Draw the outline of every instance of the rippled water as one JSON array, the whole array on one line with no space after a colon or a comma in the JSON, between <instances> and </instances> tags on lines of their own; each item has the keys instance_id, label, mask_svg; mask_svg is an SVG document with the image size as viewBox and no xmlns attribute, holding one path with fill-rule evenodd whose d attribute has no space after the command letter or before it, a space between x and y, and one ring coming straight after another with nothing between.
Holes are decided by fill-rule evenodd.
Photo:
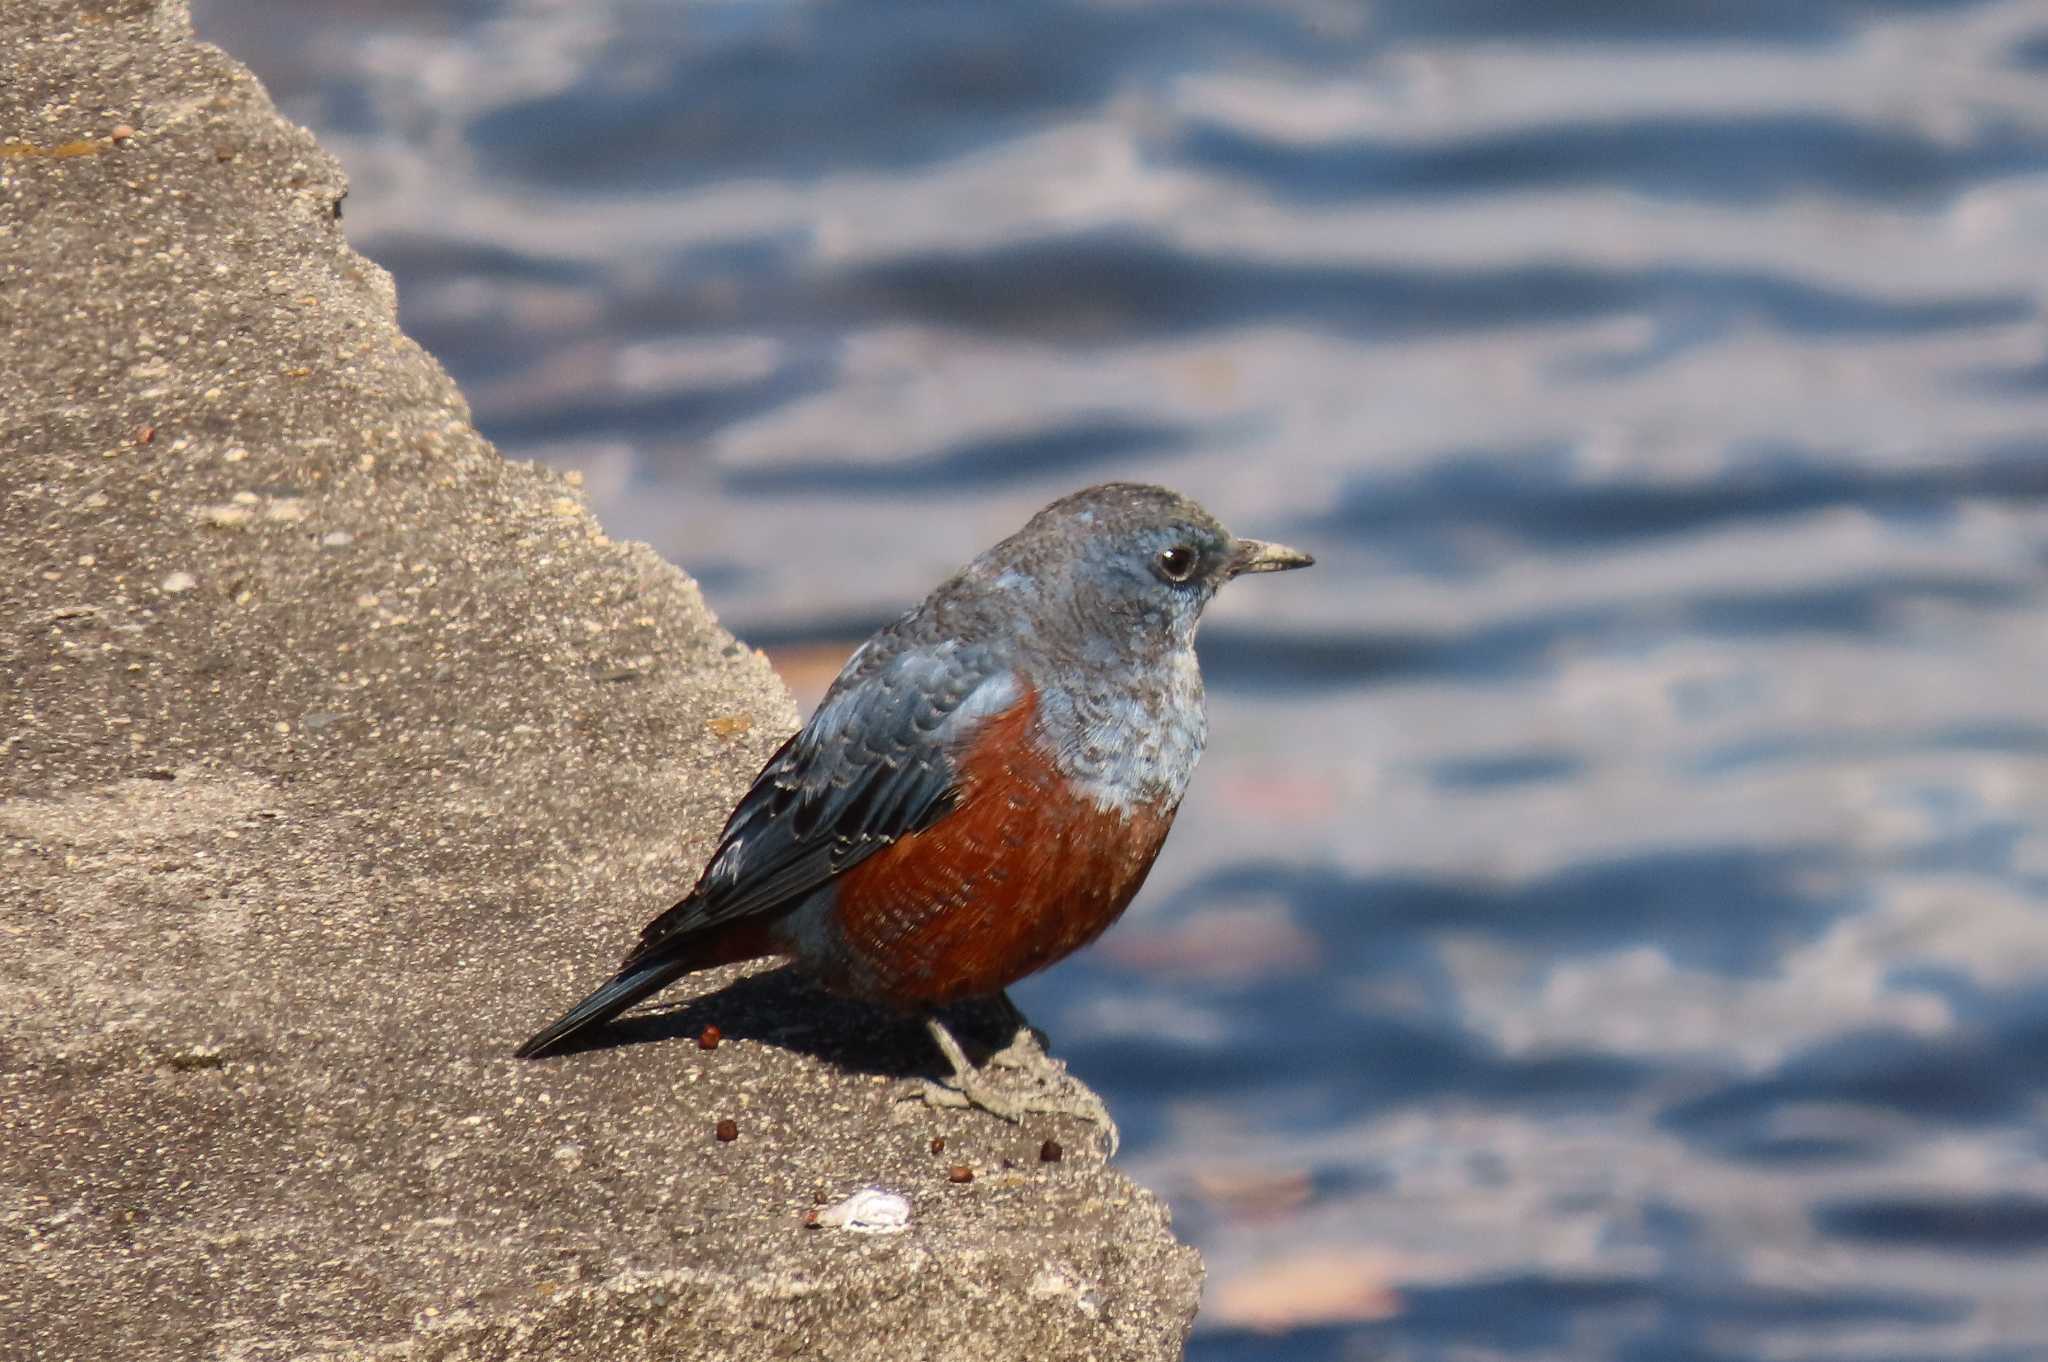
<instances>
[{"instance_id":1,"label":"rippled water","mask_svg":"<svg viewBox=\"0 0 2048 1362\"><path fill-rule=\"evenodd\" d=\"M1396 0L1359 4L309 3L209 0L200 16L349 167L351 236L398 276L406 325L455 372L503 449L584 470L610 529L650 540L701 578L720 613L813 695L848 644L1059 491L1113 475L1171 482L1244 531L1316 550L1316 572L1234 586L1204 629L1213 746L1150 889L1106 943L1018 993L1124 1120L1130 1171L1167 1194L1212 1268L1195 1358L2021 1359L2048 1353L2048 485L2048 4L1917 0Z\"/></svg>"}]
</instances>

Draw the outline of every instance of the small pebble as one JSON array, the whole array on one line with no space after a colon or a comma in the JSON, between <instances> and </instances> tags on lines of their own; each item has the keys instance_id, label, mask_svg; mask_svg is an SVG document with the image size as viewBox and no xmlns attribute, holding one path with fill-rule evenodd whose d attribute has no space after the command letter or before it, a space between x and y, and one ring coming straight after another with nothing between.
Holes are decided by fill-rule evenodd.
<instances>
[{"instance_id":1,"label":"small pebble","mask_svg":"<svg viewBox=\"0 0 2048 1362\"><path fill-rule=\"evenodd\" d=\"M722 1030L714 1024L704 1026L697 1038L697 1045L700 1050L708 1051L715 1050L722 1039Z\"/></svg>"},{"instance_id":2,"label":"small pebble","mask_svg":"<svg viewBox=\"0 0 2048 1362\"><path fill-rule=\"evenodd\" d=\"M729 1117L718 1122L715 1131L716 1139L720 1142L731 1142L737 1139L739 1133L736 1121Z\"/></svg>"},{"instance_id":3,"label":"small pebble","mask_svg":"<svg viewBox=\"0 0 2048 1362\"><path fill-rule=\"evenodd\" d=\"M929 1148L931 1153L938 1154L944 1151L946 1144L944 1136L935 1136L930 1139Z\"/></svg>"},{"instance_id":4,"label":"small pebble","mask_svg":"<svg viewBox=\"0 0 2048 1362\"><path fill-rule=\"evenodd\" d=\"M112 130L110 136L112 140L118 143L133 138L136 134L136 130L130 125L124 123L116 126Z\"/></svg>"},{"instance_id":5,"label":"small pebble","mask_svg":"<svg viewBox=\"0 0 2048 1362\"><path fill-rule=\"evenodd\" d=\"M1041 1145L1039 1155L1041 1162L1051 1163L1061 1161L1063 1157L1063 1149L1058 1141L1048 1138Z\"/></svg>"},{"instance_id":6,"label":"small pebble","mask_svg":"<svg viewBox=\"0 0 2048 1362\"><path fill-rule=\"evenodd\" d=\"M957 1184L969 1183L974 1180L974 1173L970 1166L962 1164L952 1166L948 1171L948 1181Z\"/></svg>"},{"instance_id":7,"label":"small pebble","mask_svg":"<svg viewBox=\"0 0 2048 1362\"><path fill-rule=\"evenodd\" d=\"M153 442L157 433L155 425L144 425L137 430L134 437L134 443L145 446Z\"/></svg>"}]
</instances>

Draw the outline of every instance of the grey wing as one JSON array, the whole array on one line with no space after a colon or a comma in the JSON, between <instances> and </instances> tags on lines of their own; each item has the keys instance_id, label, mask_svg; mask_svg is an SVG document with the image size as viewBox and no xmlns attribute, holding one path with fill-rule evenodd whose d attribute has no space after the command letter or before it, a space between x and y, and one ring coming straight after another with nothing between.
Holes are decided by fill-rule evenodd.
<instances>
[{"instance_id":1,"label":"grey wing","mask_svg":"<svg viewBox=\"0 0 2048 1362\"><path fill-rule=\"evenodd\" d=\"M950 812L960 793L954 754L969 731L1023 698L1023 684L990 647L944 643L909 647L885 634L856 653L808 723L771 758L728 820L715 853L689 896L646 926L628 965L677 937L744 917L775 912L797 904L860 861Z\"/></svg>"}]
</instances>

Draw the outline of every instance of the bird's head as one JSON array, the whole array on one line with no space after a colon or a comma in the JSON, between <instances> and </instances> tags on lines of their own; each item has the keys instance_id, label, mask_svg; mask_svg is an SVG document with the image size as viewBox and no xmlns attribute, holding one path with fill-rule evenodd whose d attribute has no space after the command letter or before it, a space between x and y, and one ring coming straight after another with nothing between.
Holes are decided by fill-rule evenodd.
<instances>
[{"instance_id":1,"label":"bird's head","mask_svg":"<svg viewBox=\"0 0 2048 1362\"><path fill-rule=\"evenodd\" d=\"M1165 488L1134 483L1109 483L1074 492L1044 508L1016 534L984 555L970 570L990 590L1030 599L1029 614L1064 632L1100 636L1121 646L1173 648L1191 644L1202 610L1223 584L1245 574L1287 570L1312 565L1310 555L1285 546L1235 537L1198 504Z\"/></svg>"}]
</instances>

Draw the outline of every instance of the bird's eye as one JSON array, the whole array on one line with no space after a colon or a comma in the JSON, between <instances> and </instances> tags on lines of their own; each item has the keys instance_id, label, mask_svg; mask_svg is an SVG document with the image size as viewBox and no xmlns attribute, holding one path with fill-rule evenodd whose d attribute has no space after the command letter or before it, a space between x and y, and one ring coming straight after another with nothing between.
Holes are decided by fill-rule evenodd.
<instances>
[{"instance_id":1,"label":"bird's eye","mask_svg":"<svg viewBox=\"0 0 2048 1362\"><path fill-rule=\"evenodd\" d=\"M1158 561L1161 573L1169 580L1177 583L1186 581L1193 575L1198 559L1196 551L1187 545L1177 545L1161 552Z\"/></svg>"}]
</instances>

